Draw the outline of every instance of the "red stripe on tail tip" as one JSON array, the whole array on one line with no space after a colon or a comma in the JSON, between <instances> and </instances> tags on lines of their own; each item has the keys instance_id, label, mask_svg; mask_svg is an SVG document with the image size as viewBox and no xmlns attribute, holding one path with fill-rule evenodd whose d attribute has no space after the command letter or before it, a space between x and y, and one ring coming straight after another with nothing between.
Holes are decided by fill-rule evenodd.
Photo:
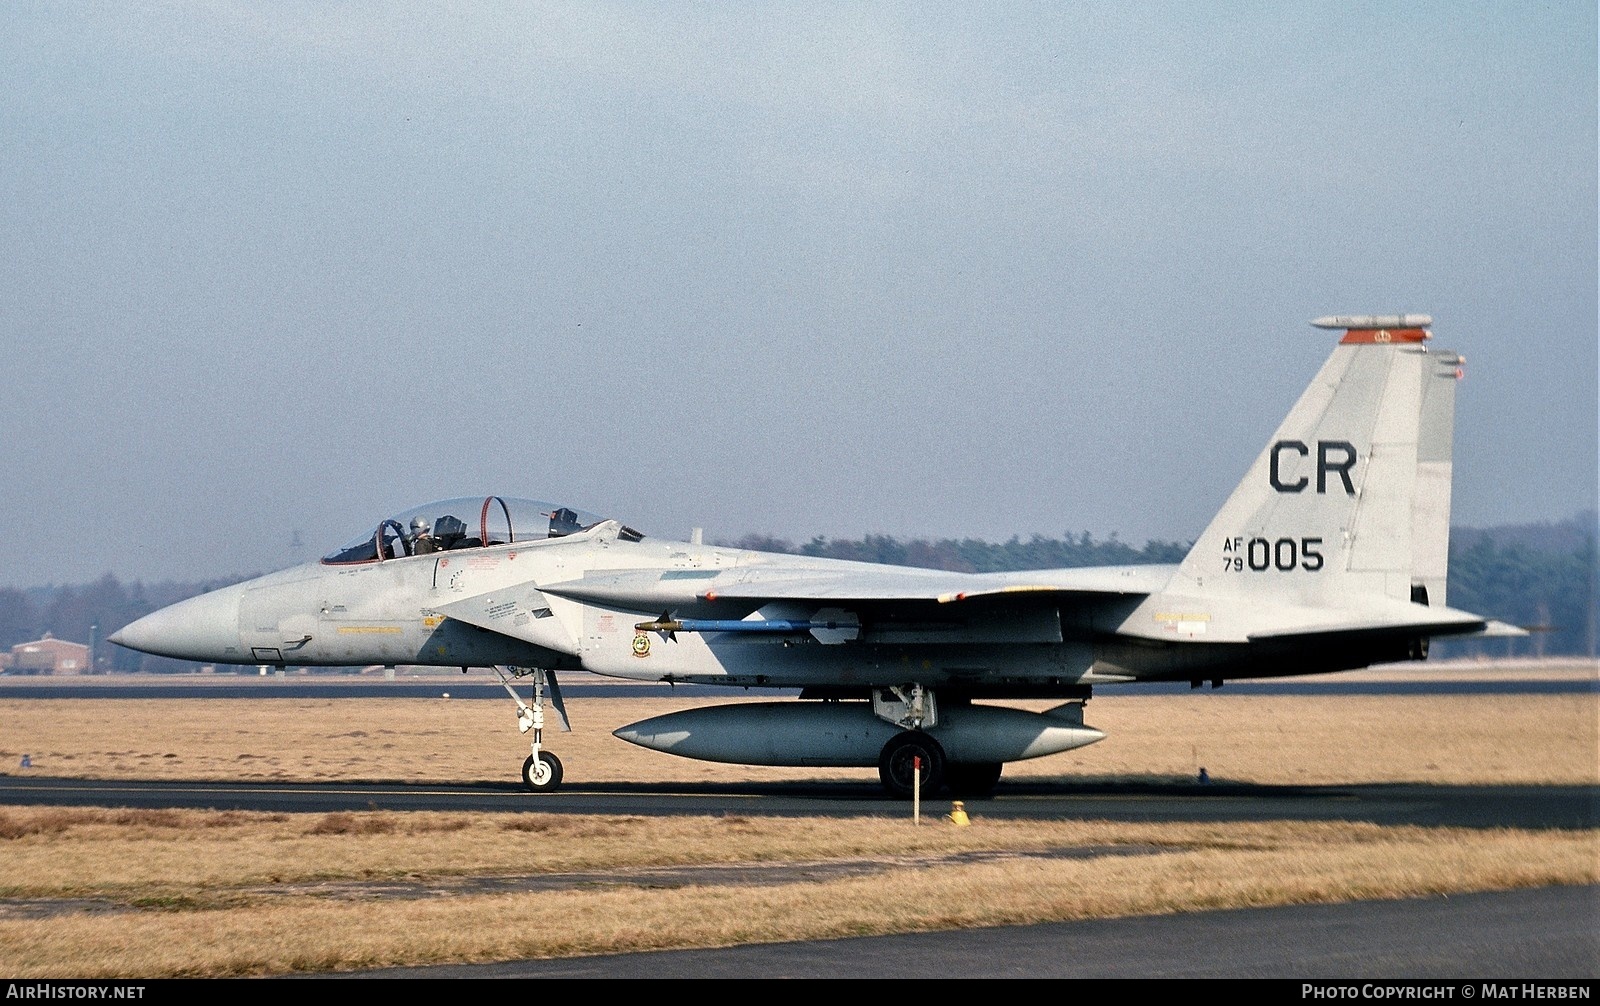
<instances>
[{"instance_id":1,"label":"red stripe on tail tip","mask_svg":"<svg viewBox=\"0 0 1600 1006\"><path fill-rule=\"evenodd\" d=\"M1430 338L1430 334L1423 328L1400 328L1380 329L1348 329L1340 344L1378 344L1401 343L1420 343Z\"/></svg>"}]
</instances>

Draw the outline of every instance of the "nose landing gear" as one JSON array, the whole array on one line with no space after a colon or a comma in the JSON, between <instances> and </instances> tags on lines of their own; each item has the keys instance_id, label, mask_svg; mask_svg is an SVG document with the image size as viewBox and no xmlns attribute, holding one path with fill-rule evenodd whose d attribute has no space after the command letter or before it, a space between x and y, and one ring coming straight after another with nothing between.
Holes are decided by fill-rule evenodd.
<instances>
[{"instance_id":1,"label":"nose landing gear","mask_svg":"<svg viewBox=\"0 0 1600 1006\"><path fill-rule=\"evenodd\" d=\"M522 767L522 779L531 793L553 793L563 780L563 766L558 757L542 748L542 733L544 725L545 692L549 691L549 700L564 731L571 730L554 672L543 669L495 666L495 670L503 686L516 704L519 730L524 733L532 731L531 752ZM512 678L533 677L532 705L524 703L511 684Z\"/></svg>"}]
</instances>

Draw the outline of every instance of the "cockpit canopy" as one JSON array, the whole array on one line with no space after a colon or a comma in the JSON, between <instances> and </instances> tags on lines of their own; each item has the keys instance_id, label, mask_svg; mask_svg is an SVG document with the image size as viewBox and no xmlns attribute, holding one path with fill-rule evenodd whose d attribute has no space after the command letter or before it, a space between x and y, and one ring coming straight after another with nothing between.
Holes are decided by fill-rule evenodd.
<instances>
[{"instance_id":1,"label":"cockpit canopy","mask_svg":"<svg viewBox=\"0 0 1600 1006\"><path fill-rule=\"evenodd\" d=\"M598 515L542 501L494 496L486 497L460 497L417 506L379 521L376 527L322 558L325 564L353 564L517 542L560 537L588 529L604 520ZM626 540L641 541L642 534L624 526L619 536Z\"/></svg>"}]
</instances>

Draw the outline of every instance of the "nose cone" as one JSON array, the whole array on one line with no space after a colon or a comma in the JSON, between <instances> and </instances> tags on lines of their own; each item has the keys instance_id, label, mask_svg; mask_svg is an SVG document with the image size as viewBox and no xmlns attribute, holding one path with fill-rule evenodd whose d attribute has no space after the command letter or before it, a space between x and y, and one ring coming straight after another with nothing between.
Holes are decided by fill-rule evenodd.
<instances>
[{"instance_id":1,"label":"nose cone","mask_svg":"<svg viewBox=\"0 0 1600 1006\"><path fill-rule=\"evenodd\" d=\"M150 654L197 661L238 662L240 651L240 602L245 588L236 585L179 602L138 619L107 637L113 643Z\"/></svg>"}]
</instances>

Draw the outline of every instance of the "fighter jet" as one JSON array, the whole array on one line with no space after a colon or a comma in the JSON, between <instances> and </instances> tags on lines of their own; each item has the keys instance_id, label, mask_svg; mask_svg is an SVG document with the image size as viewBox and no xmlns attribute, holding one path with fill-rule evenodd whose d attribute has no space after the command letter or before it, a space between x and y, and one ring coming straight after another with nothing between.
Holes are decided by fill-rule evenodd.
<instances>
[{"instance_id":1,"label":"fighter jet","mask_svg":"<svg viewBox=\"0 0 1600 1006\"><path fill-rule=\"evenodd\" d=\"M725 702L644 719L614 731L624 741L694 759L773 766L874 767L891 796L991 794L1006 763L1070 750L1104 738L1083 716L1096 684L1175 681L1217 687L1230 679L1315 674L1425 658L1432 638L1522 633L1518 628L1445 606L1455 390L1464 359L1429 347L1431 319L1424 315L1319 317L1312 326L1344 333L1324 365L1181 563L970 574L752 551L693 541L657 540L614 520L559 504L491 496L443 500L385 517L322 559L176 603L123 627L110 640L147 653L207 662L285 666L422 665L493 669L516 704L519 727L533 736L522 779L535 794L561 786L563 764L543 743L547 707L570 729L556 675L577 670L641 681L785 690L773 701ZM1009 700L1061 700L1043 713L1004 704ZM514 685L532 684L528 702Z\"/></svg>"}]
</instances>

